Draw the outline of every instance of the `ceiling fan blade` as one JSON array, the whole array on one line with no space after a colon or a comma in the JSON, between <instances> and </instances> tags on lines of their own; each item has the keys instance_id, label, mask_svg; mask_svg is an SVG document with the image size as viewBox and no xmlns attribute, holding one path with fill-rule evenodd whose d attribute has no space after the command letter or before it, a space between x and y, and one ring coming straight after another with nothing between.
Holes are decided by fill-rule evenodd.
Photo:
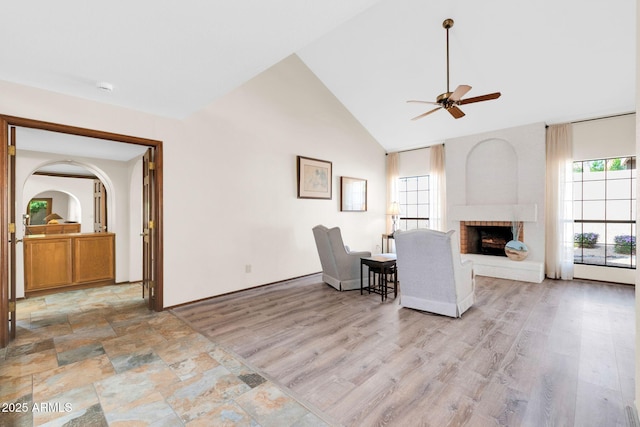
<instances>
[{"instance_id":1,"label":"ceiling fan blade","mask_svg":"<svg viewBox=\"0 0 640 427\"><path fill-rule=\"evenodd\" d=\"M448 100L455 101L459 101L466 93L470 91L472 87L467 85L459 85L451 95Z\"/></svg>"},{"instance_id":2,"label":"ceiling fan blade","mask_svg":"<svg viewBox=\"0 0 640 427\"><path fill-rule=\"evenodd\" d=\"M458 104L461 105L478 102L490 100L499 98L501 95L500 91L495 93L487 94L458 101Z\"/></svg>"},{"instance_id":3,"label":"ceiling fan blade","mask_svg":"<svg viewBox=\"0 0 640 427\"><path fill-rule=\"evenodd\" d=\"M448 112L456 119L458 119L466 115L465 114L465 113L456 106L454 105L447 109Z\"/></svg>"},{"instance_id":4,"label":"ceiling fan blade","mask_svg":"<svg viewBox=\"0 0 640 427\"><path fill-rule=\"evenodd\" d=\"M407 103L421 103L433 105L440 105L436 102L427 101L417 100L408 100Z\"/></svg>"},{"instance_id":5,"label":"ceiling fan blade","mask_svg":"<svg viewBox=\"0 0 640 427\"><path fill-rule=\"evenodd\" d=\"M410 120L416 120L426 116L442 108L443 107L439 107L432 110L428 111L413 118Z\"/></svg>"}]
</instances>

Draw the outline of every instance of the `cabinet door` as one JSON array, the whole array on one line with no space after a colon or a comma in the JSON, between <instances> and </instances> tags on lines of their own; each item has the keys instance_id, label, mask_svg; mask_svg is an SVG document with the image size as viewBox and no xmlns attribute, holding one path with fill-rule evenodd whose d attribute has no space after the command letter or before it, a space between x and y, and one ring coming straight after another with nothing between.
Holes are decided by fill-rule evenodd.
<instances>
[{"instance_id":1,"label":"cabinet door","mask_svg":"<svg viewBox=\"0 0 640 427\"><path fill-rule=\"evenodd\" d=\"M115 279L115 246L114 235L102 233L98 233L93 236L89 236L85 235L74 238L74 265L73 278L75 283L86 282Z\"/></svg>"},{"instance_id":2,"label":"cabinet door","mask_svg":"<svg viewBox=\"0 0 640 427\"><path fill-rule=\"evenodd\" d=\"M71 240L68 238L60 238L62 239L24 240L25 261L25 291L31 291L68 285L72 283L72 253Z\"/></svg>"}]
</instances>

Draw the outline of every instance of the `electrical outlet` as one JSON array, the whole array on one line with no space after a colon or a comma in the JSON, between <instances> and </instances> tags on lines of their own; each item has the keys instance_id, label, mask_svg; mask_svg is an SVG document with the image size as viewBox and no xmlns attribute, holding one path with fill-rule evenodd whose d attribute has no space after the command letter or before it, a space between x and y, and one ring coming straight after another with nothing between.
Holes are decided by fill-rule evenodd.
<instances>
[{"instance_id":1,"label":"electrical outlet","mask_svg":"<svg viewBox=\"0 0 640 427\"><path fill-rule=\"evenodd\" d=\"M245 272L247 273L251 273L252 269L252 268L251 264L247 264L246 266L245 264Z\"/></svg>"}]
</instances>

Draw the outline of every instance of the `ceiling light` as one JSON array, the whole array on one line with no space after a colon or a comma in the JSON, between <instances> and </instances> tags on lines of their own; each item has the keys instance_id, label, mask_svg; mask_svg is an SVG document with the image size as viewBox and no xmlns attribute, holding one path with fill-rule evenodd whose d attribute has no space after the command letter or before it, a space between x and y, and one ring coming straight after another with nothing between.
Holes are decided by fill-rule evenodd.
<instances>
[{"instance_id":1,"label":"ceiling light","mask_svg":"<svg viewBox=\"0 0 640 427\"><path fill-rule=\"evenodd\" d=\"M108 82L98 82L97 84L97 88L104 91L111 92L114 90L114 85Z\"/></svg>"}]
</instances>

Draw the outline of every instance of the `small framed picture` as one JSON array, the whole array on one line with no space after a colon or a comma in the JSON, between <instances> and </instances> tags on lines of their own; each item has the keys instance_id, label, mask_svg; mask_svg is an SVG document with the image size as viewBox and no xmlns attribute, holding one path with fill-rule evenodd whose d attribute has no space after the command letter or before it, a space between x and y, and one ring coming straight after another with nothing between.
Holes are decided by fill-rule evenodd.
<instances>
[{"instance_id":1,"label":"small framed picture","mask_svg":"<svg viewBox=\"0 0 640 427\"><path fill-rule=\"evenodd\" d=\"M297 156L297 197L311 199L332 199L332 162L309 158L301 156Z\"/></svg>"},{"instance_id":2,"label":"small framed picture","mask_svg":"<svg viewBox=\"0 0 640 427\"><path fill-rule=\"evenodd\" d=\"M364 179L345 177L341 177L340 181L341 189L341 196L340 211L347 211L360 212L367 211L367 181Z\"/></svg>"}]
</instances>

